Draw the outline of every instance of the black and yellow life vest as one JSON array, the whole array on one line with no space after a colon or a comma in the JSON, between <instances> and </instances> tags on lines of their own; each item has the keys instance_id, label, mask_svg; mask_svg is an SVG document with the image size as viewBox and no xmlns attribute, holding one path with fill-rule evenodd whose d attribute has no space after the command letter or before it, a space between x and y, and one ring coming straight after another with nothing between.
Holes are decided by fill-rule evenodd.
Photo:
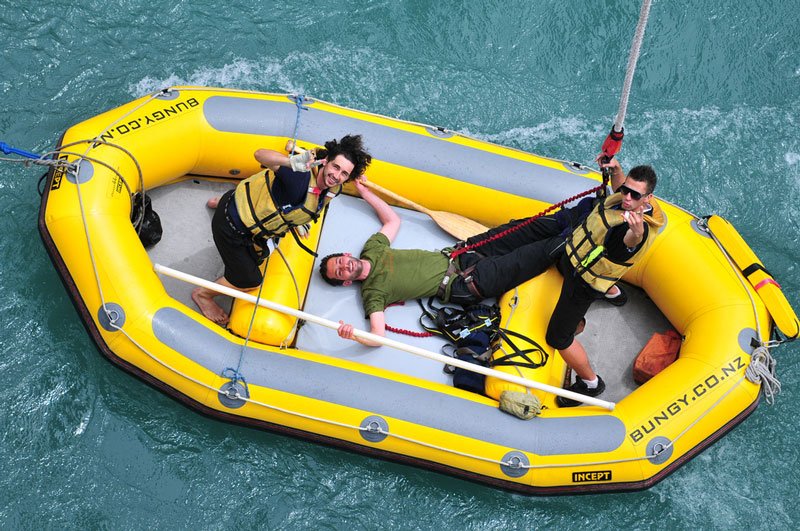
<instances>
[{"instance_id":1,"label":"black and yellow life vest","mask_svg":"<svg viewBox=\"0 0 800 531\"><path fill-rule=\"evenodd\" d=\"M652 211L644 216L644 220L648 225L647 237L630 262L620 263L613 262L607 258L605 247L607 237L610 229L625 223L622 210L612 208L622 203L622 194L616 193L599 200L592 211L573 232L566 242L566 253L577 274L594 289L604 293L619 280L627 270L643 256L652 243L665 220L663 213L655 200L651 201Z\"/></svg>"},{"instance_id":2,"label":"black and yellow life vest","mask_svg":"<svg viewBox=\"0 0 800 531\"><path fill-rule=\"evenodd\" d=\"M304 203L300 205L276 205L272 190L276 177L273 171L266 169L242 181L235 190L235 201L238 213L244 225L253 235L255 239L267 239L284 234L292 228L316 221L327 204L342 191L341 184L335 188L320 191L316 186L316 178L318 169L314 168L309 174L308 190Z\"/></svg>"}]
</instances>

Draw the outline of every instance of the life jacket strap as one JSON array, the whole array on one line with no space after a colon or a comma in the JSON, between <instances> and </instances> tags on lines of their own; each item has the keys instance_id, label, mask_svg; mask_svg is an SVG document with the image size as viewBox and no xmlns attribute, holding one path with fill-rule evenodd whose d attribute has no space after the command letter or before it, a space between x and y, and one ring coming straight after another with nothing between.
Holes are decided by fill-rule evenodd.
<instances>
[{"instance_id":1,"label":"life jacket strap","mask_svg":"<svg viewBox=\"0 0 800 531\"><path fill-rule=\"evenodd\" d=\"M269 238L277 235L277 232L269 230L264 224L271 221L275 216L279 216L283 219L279 208L277 209L268 216L262 219L258 218L252 199L250 192L250 183L245 181L245 187L247 202L251 213L251 217L255 220L255 224L247 229L251 231L257 227L260 231L259 235L263 238ZM271 189L269 194L272 195ZM269 186L267 188L269 191Z\"/></svg>"}]
</instances>

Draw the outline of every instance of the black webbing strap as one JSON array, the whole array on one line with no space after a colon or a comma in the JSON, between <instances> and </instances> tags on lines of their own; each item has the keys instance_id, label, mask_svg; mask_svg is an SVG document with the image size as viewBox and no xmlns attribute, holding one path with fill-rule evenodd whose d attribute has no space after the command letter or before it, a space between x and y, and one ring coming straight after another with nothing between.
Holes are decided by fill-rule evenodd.
<instances>
[{"instance_id":1,"label":"black webbing strap","mask_svg":"<svg viewBox=\"0 0 800 531\"><path fill-rule=\"evenodd\" d=\"M291 226L289 230L298 246L302 249L316 258L318 255L317 253L302 243L298 235L295 227Z\"/></svg>"},{"instance_id":2,"label":"black webbing strap","mask_svg":"<svg viewBox=\"0 0 800 531\"><path fill-rule=\"evenodd\" d=\"M743 269L742 271L745 277L750 278L748 277L757 271L762 271L769 276L774 278L772 274L761 264L757 263L752 263L752 264Z\"/></svg>"},{"instance_id":3,"label":"black webbing strap","mask_svg":"<svg viewBox=\"0 0 800 531\"><path fill-rule=\"evenodd\" d=\"M516 366L534 369L544 366L547 363L549 356L545 350L535 341L521 334L514 331L502 328L498 328L498 332L504 342L510 346L515 352L492 360L490 365L493 367L498 366ZM533 345L533 348L522 350L514 343L510 336L513 336L523 340ZM534 362L529 356L530 353L538 353L540 357L541 362ZM526 361L511 361L516 358L521 358Z\"/></svg>"}]
</instances>

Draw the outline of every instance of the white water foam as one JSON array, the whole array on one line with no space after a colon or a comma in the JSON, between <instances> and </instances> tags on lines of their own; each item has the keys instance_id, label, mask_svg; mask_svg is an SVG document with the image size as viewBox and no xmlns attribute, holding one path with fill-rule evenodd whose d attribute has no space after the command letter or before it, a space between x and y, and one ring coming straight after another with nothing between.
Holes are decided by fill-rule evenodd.
<instances>
[{"instance_id":1,"label":"white water foam","mask_svg":"<svg viewBox=\"0 0 800 531\"><path fill-rule=\"evenodd\" d=\"M185 76L172 74L164 78L155 78L148 76L129 86L129 92L137 98L171 86L184 85L206 86L245 89L254 89L271 90L285 92L303 92L303 86L292 81L292 76L286 73L286 60L282 61L272 58L266 58L260 61L237 59L233 62L217 68L205 67L200 68Z\"/></svg>"}]
</instances>

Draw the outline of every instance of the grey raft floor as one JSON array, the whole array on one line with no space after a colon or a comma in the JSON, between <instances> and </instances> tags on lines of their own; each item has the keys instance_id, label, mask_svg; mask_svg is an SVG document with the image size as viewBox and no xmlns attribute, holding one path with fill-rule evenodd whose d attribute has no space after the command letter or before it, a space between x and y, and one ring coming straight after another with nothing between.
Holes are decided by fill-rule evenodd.
<instances>
[{"instance_id":1,"label":"grey raft floor","mask_svg":"<svg viewBox=\"0 0 800 531\"><path fill-rule=\"evenodd\" d=\"M207 200L233 187L230 183L194 179L148 191L163 226L162 240L148 251L151 261L209 280L214 280L222 276L223 266L213 242L210 226L213 211L205 206ZM630 300L624 307L616 307L599 301L593 304L587 315L587 326L580 339L588 351L593 366L606 382L607 390L600 398L617 402L636 388L632 375L633 360L652 334L670 329L671 325L640 288L624 285ZM387 347L371 348L340 339L334 330L307 323L299 330L296 342L298 348L403 373L434 382L451 383L451 377L443 372L439 363ZM322 257L333 252L349 252L357 256L367 238L381 227L371 208L361 199L343 195L333 202L324 223L318 254ZM335 321L343 320L365 330L369 328L361 307L358 286L336 287L327 285L317 273L319 257L312 271L304 311ZM395 207L403 222L393 248L441 249L453 243L453 239L424 214ZM420 308L414 300L387 309L387 322L396 327L419 331ZM193 286L172 278L162 277L165 288L170 295L193 310L197 309L190 297ZM389 334L394 339L439 352L443 342L437 338L421 339ZM221 296L217 299L227 310L231 303L230 297ZM298 278L299 283L309 279Z\"/></svg>"}]
</instances>

